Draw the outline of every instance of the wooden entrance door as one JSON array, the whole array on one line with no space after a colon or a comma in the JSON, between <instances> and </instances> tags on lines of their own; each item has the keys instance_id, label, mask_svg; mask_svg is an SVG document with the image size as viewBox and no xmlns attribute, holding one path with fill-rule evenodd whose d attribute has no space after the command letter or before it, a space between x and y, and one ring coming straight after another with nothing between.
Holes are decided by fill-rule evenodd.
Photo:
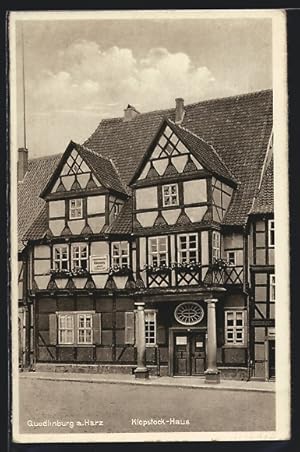
<instances>
[{"instance_id":1,"label":"wooden entrance door","mask_svg":"<svg viewBox=\"0 0 300 452\"><path fill-rule=\"evenodd\" d=\"M269 378L275 378L275 340L269 340Z\"/></svg>"},{"instance_id":2,"label":"wooden entrance door","mask_svg":"<svg viewBox=\"0 0 300 452\"><path fill-rule=\"evenodd\" d=\"M191 358L191 375L203 375L205 370L205 337L204 333L192 334L190 338Z\"/></svg>"},{"instance_id":3,"label":"wooden entrance door","mask_svg":"<svg viewBox=\"0 0 300 452\"><path fill-rule=\"evenodd\" d=\"M199 333L181 332L174 334L174 375L179 376L204 375L205 367L205 333Z\"/></svg>"}]
</instances>

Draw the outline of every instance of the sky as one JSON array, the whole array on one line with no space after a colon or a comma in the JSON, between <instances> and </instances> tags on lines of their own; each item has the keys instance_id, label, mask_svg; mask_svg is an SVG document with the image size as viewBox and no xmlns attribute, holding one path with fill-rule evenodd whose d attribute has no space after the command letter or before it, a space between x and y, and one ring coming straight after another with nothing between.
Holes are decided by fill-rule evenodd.
<instances>
[{"instance_id":1,"label":"sky","mask_svg":"<svg viewBox=\"0 0 300 452\"><path fill-rule=\"evenodd\" d=\"M93 133L100 121L105 118L122 116L127 104L134 105L138 111L143 112L175 106L175 97L183 97L186 104L211 98L222 97L272 88L272 25L270 19L138 19L116 19L76 20L29 20L16 22L17 104L17 119L18 147L24 146L23 131L22 65L22 27L24 38L25 83L26 103L26 129L27 145L31 158L63 152L70 140L82 143Z\"/></svg>"}]
</instances>

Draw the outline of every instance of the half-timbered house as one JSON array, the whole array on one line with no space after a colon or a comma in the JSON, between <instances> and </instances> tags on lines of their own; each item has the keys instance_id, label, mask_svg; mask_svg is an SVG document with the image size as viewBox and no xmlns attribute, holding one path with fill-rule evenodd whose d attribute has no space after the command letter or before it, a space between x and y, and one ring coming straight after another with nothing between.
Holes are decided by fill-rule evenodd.
<instances>
[{"instance_id":1,"label":"half-timbered house","mask_svg":"<svg viewBox=\"0 0 300 452\"><path fill-rule=\"evenodd\" d=\"M134 373L136 377L147 378L149 374L179 376L199 375L211 382L218 382L220 377L245 379L274 377L275 322L274 315L275 288L272 171L272 91L263 91L249 94L185 105L182 99L176 99L175 109L141 113L128 104L123 117L102 120L93 134L81 145L71 141L61 155L30 160L19 176L19 247L20 275L21 363L36 369ZM21 169L24 161L19 158Z\"/></svg>"}]
</instances>

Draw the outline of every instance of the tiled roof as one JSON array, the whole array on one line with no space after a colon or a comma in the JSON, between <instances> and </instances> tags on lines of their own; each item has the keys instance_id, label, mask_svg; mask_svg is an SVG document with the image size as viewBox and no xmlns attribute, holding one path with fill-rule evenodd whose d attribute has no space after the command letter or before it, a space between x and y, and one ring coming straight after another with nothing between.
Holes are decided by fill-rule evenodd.
<instances>
[{"instance_id":1,"label":"tiled roof","mask_svg":"<svg viewBox=\"0 0 300 452\"><path fill-rule=\"evenodd\" d=\"M267 168L263 176L261 187L257 196L254 202L253 207L250 213L255 214L274 213L274 192L273 169L273 157L269 163Z\"/></svg>"},{"instance_id":2,"label":"tiled roof","mask_svg":"<svg viewBox=\"0 0 300 452\"><path fill-rule=\"evenodd\" d=\"M132 225L133 218L132 215L132 198L129 198L125 203L122 208L119 214L115 220L109 227L106 232L108 233L121 234L129 234L131 233L133 228Z\"/></svg>"},{"instance_id":3,"label":"tiled roof","mask_svg":"<svg viewBox=\"0 0 300 452\"><path fill-rule=\"evenodd\" d=\"M37 238L42 238L47 230L48 230L48 218L46 204L42 207L42 208L37 216L31 225L28 230L24 235L24 240L33 240Z\"/></svg>"},{"instance_id":4,"label":"tiled roof","mask_svg":"<svg viewBox=\"0 0 300 452\"><path fill-rule=\"evenodd\" d=\"M214 99L196 103L185 106L185 115L181 125L204 140L216 150L222 161L240 184L235 192L230 206L224 220L224 224L237 225L245 224L253 199L258 189L260 176L272 128L272 90L266 90L247 94L219 99ZM110 157L114 162L124 183L128 184L132 178L138 164L151 143L164 116L174 121L174 109L156 111L137 115L133 120L124 123L123 118L104 119L101 123L84 145L100 154L105 157Z\"/></svg>"},{"instance_id":5,"label":"tiled roof","mask_svg":"<svg viewBox=\"0 0 300 452\"><path fill-rule=\"evenodd\" d=\"M193 133L187 129L168 120L169 125L177 135L190 150L198 159L206 169L210 171L214 174L223 177L232 181L236 181L234 177L219 155L215 149L204 140L200 137Z\"/></svg>"},{"instance_id":6,"label":"tiled roof","mask_svg":"<svg viewBox=\"0 0 300 452\"><path fill-rule=\"evenodd\" d=\"M219 174L239 182L224 220L225 225L244 225L254 199L258 192L260 177L272 128L272 91L268 90L238 96L195 103L185 106L185 115L181 126L174 126L184 139L189 141L189 145L193 147L211 168ZM174 121L174 109L169 109L140 114L130 121L124 122L122 118L104 119L83 146L74 144L86 158L89 164L107 186L124 193L137 167L153 139L164 117ZM34 238L36 233L43 233L44 202L39 196L43 189L47 184L61 159L61 154L30 160L28 171L23 181L18 186L18 202L19 210L18 219L19 251L23 248L22 240L27 230ZM124 206L119 216L108 230L114 233L124 233L132 230L131 202L127 202ZM267 190L262 194L262 186L261 191L255 202L256 209L267 209ZM37 219L38 214L42 217Z\"/></svg>"},{"instance_id":7,"label":"tiled roof","mask_svg":"<svg viewBox=\"0 0 300 452\"><path fill-rule=\"evenodd\" d=\"M110 158L104 157L100 154L93 151L84 146L74 143L74 146L81 156L87 163L103 185L108 189L112 189L117 191L121 193L127 194L127 190L121 180L116 167L114 163Z\"/></svg>"},{"instance_id":8,"label":"tiled roof","mask_svg":"<svg viewBox=\"0 0 300 452\"><path fill-rule=\"evenodd\" d=\"M28 170L22 182L18 182L18 250L21 252L24 247L22 240L24 240L24 235L36 218L42 211L45 204L44 200L39 197L41 192L48 182L61 158L61 153L60 155L56 155L33 159L28 161Z\"/></svg>"}]
</instances>

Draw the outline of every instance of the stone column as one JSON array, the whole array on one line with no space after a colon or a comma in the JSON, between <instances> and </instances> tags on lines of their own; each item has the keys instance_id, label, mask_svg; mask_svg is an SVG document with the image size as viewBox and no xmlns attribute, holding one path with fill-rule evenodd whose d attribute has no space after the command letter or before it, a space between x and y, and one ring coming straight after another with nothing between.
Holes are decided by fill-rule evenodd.
<instances>
[{"instance_id":1,"label":"stone column","mask_svg":"<svg viewBox=\"0 0 300 452\"><path fill-rule=\"evenodd\" d=\"M142 378L147 379L149 376L149 372L146 366L146 351L145 328L145 310L144 312L145 303L141 302L136 302L135 305L137 309L136 333L137 358L137 366L134 372L136 378Z\"/></svg>"},{"instance_id":2,"label":"stone column","mask_svg":"<svg viewBox=\"0 0 300 452\"><path fill-rule=\"evenodd\" d=\"M220 383L220 373L217 367L217 346L216 323L216 304L218 301L218 299L210 298L212 299L204 299L207 304L207 368L205 372L205 383Z\"/></svg>"}]
</instances>

